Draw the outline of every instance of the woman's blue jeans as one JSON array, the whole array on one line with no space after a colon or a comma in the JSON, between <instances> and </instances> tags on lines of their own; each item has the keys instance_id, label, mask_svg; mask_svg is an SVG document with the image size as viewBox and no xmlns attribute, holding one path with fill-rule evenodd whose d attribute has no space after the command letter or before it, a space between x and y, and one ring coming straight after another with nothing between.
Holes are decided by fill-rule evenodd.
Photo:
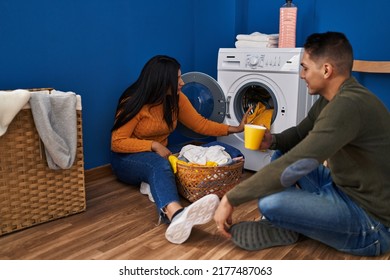
<instances>
[{"instance_id":1,"label":"woman's blue jeans","mask_svg":"<svg viewBox=\"0 0 390 280\"><path fill-rule=\"evenodd\" d=\"M259 200L259 209L262 214L275 225L300 233L308 237L319 241L340 251L356 255L375 256L388 252L390 249L390 229L371 217L336 185L331 178L329 169L321 164L318 168L300 179L296 184L300 187L292 186L281 192L270 195ZM281 151L276 151L271 159L274 160L282 155Z\"/></svg>"},{"instance_id":2,"label":"woman's blue jeans","mask_svg":"<svg viewBox=\"0 0 390 280\"><path fill-rule=\"evenodd\" d=\"M175 177L170 164L167 159L154 152L124 153L119 153L111 152L111 164L113 172L120 181L133 186L138 186L143 182L150 184L150 190L153 196L157 209L165 223L169 223L164 214L163 208L173 202L179 202L180 200L175 181Z\"/></svg>"},{"instance_id":3,"label":"woman's blue jeans","mask_svg":"<svg viewBox=\"0 0 390 280\"><path fill-rule=\"evenodd\" d=\"M175 176L168 160L153 152L125 153L119 153L111 152L111 163L112 169L118 180L130 185L138 186L143 182L148 183L156 205L158 211L164 222L168 223L168 221L164 214L163 208L172 202L179 202L180 200L176 185ZM225 151L230 154L232 158L242 155L240 151L228 145L215 141L202 146L220 145L225 147ZM172 153L178 153L184 145L177 145L168 147Z\"/></svg>"}]
</instances>

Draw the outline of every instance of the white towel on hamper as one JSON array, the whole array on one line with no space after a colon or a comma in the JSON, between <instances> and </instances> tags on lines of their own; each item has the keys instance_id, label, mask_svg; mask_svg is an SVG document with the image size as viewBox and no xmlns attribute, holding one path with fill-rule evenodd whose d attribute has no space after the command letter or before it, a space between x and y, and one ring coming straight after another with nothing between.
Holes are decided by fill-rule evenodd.
<instances>
[{"instance_id":1,"label":"white towel on hamper","mask_svg":"<svg viewBox=\"0 0 390 280\"><path fill-rule=\"evenodd\" d=\"M0 136L4 135L6 132L10 123L11 123L14 118L29 100L31 95L31 94L28 90L19 89L11 91L0 91Z\"/></svg>"}]
</instances>

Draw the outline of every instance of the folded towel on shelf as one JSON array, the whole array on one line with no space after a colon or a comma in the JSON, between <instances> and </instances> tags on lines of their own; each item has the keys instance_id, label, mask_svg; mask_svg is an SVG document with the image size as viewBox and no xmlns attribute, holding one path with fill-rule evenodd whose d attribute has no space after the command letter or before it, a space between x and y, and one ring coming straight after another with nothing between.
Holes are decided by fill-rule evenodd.
<instances>
[{"instance_id":1,"label":"folded towel on shelf","mask_svg":"<svg viewBox=\"0 0 390 280\"><path fill-rule=\"evenodd\" d=\"M54 169L66 169L71 168L76 157L77 143L77 115L76 110L77 98L75 93L71 92L62 92L54 90L49 94L46 92L33 92L31 96L30 104L36 128L45 148L45 152L49 168Z\"/></svg>"},{"instance_id":2,"label":"folded towel on shelf","mask_svg":"<svg viewBox=\"0 0 390 280\"><path fill-rule=\"evenodd\" d=\"M277 48L278 46L279 38L279 34L265 34L258 32L254 32L250 34L238 34L236 37L237 41L235 43L236 48Z\"/></svg>"},{"instance_id":3,"label":"folded towel on shelf","mask_svg":"<svg viewBox=\"0 0 390 280\"><path fill-rule=\"evenodd\" d=\"M14 118L25 105L29 100L32 94L28 90L16 89L18 90L6 91L0 91L0 136L4 135L6 132L10 123L11 123Z\"/></svg>"},{"instance_id":4,"label":"folded towel on shelf","mask_svg":"<svg viewBox=\"0 0 390 280\"><path fill-rule=\"evenodd\" d=\"M258 32L254 32L250 34L238 34L235 38L239 41L243 40L244 41L266 42L278 42L279 36L279 34L265 34Z\"/></svg>"}]
</instances>

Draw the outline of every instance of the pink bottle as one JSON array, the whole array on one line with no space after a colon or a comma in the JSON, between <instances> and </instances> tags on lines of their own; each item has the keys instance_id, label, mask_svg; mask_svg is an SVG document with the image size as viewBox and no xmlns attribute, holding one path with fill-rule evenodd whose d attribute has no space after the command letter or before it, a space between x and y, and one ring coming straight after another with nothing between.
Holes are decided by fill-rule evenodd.
<instances>
[{"instance_id":1,"label":"pink bottle","mask_svg":"<svg viewBox=\"0 0 390 280\"><path fill-rule=\"evenodd\" d=\"M286 0L286 3L280 8L280 12L279 35L279 48L296 48L296 33L297 11L297 6L292 3L292 0Z\"/></svg>"}]
</instances>

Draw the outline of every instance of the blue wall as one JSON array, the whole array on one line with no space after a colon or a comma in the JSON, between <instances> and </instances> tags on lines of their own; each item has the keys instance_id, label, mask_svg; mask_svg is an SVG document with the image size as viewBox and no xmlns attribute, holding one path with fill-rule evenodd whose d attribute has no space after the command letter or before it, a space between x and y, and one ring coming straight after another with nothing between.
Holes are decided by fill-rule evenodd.
<instances>
[{"instance_id":1,"label":"blue wall","mask_svg":"<svg viewBox=\"0 0 390 280\"><path fill-rule=\"evenodd\" d=\"M309 1L301 0L292 0L298 6L297 33L297 46L302 47L307 36L314 32L339 31L345 33L349 39L354 49L354 55L356 59L369 60L390 60L390 33L388 29L390 25L390 18L387 13L390 9L390 1L386 0L370 1L351 1L329 0L325 1L313 0ZM245 32L250 33L257 31L265 33L278 33L279 25L278 15L280 6L285 2L281 0L242 0L248 4L248 18ZM390 78L384 74L383 75L373 74L357 75L357 77L363 84L378 95L388 108L390 108Z\"/></svg>"},{"instance_id":2,"label":"blue wall","mask_svg":"<svg viewBox=\"0 0 390 280\"><path fill-rule=\"evenodd\" d=\"M354 49L354 55L356 59L369 60L390 60L390 18L388 14L390 10L390 1L384 0L372 1L354 1L358 4L354 5L349 1L327 0L326 5L322 5L323 1L317 1L316 10L321 12L317 12L316 21L317 24L316 28L320 33L329 30L339 30L345 33L348 37ZM386 105L390 110L390 80L389 75L367 74L361 75L356 76L364 85L377 94ZM331 7L337 7L333 10Z\"/></svg>"},{"instance_id":3,"label":"blue wall","mask_svg":"<svg viewBox=\"0 0 390 280\"><path fill-rule=\"evenodd\" d=\"M1 64L0 89L51 87L65 91L74 91L82 96L83 110L83 128L85 159L85 165L87 169L108 163L110 132L117 100L122 91L136 78L147 59L156 54L161 53L174 56L182 62L184 72L192 69L194 64L193 9L193 0L184 4L180 1L171 0L159 1L103 0L0 0L0 58Z\"/></svg>"},{"instance_id":4,"label":"blue wall","mask_svg":"<svg viewBox=\"0 0 390 280\"><path fill-rule=\"evenodd\" d=\"M266 33L278 33L279 8L284 1L266 0L167 0L163 1L145 0L0 0L0 70L0 89L51 87L65 91L74 91L82 96L83 106L83 125L85 160L86 170L109 163L110 130L117 100L122 91L137 77L144 63L154 54L167 54L176 57L181 63L183 72L202 71L216 78L216 64L219 47L234 47L236 34L258 31ZM356 58L365 59L390 60L390 37L387 29L390 24L386 13L390 8L390 1L382 0L353 6L347 1L311 1L295 0L299 9L298 16L297 45L301 46L309 33L333 30L345 32L354 46ZM382 77L363 76L363 83L370 88L390 107L390 79ZM181 141L180 136L174 134L171 141Z\"/></svg>"}]
</instances>

